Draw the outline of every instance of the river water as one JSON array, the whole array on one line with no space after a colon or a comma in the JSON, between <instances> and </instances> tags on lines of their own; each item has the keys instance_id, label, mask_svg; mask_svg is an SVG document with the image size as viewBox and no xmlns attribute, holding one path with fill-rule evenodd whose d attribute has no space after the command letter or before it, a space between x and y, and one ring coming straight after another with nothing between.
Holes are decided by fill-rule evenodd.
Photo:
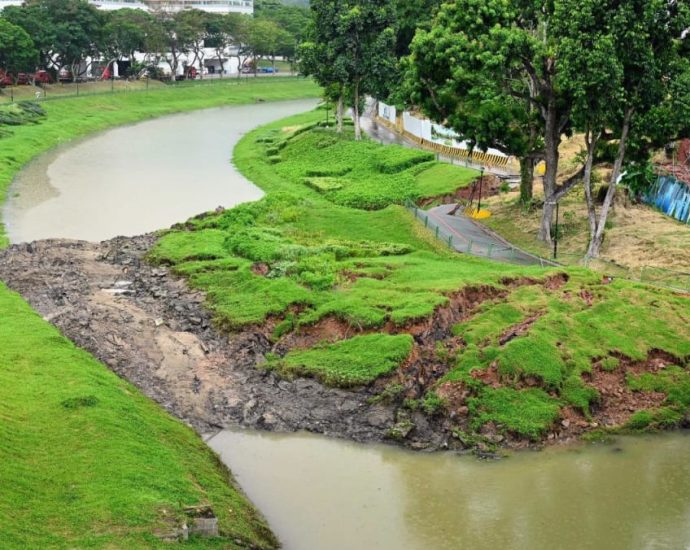
<instances>
[{"instance_id":1,"label":"river water","mask_svg":"<svg viewBox=\"0 0 690 550\"><path fill-rule=\"evenodd\" d=\"M245 133L262 124L313 108L317 100L300 100L287 102L226 107L169 116L107 131L90 138L61 146L30 163L17 177L11 188L3 217L11 243L50 238L67 238L98 241L120 236L133 236L163 228L219 206L231 207L243 202L258 200L263 192L241 176L230 163L233 147Z\"/></svg>"},{"instance_id":2,"label":"river water","mask_svg":"<svg viewBox=\"0 0 690 550\"><path fill-rule=\"evenodd\" d=\"M387 446L361 445L304 434L282 435L226 430L207 440L235 474L247 494L260 507L287 550L596 549L690 549L690 436L686 433L618 439L613 445L583 445L575 448L516 454L506 460L485 462L448 453L415 453ZM12 242L54 237L100 240L119 235L133 235L162 228L220 205L227 207L261 197L261 191L237 173L229 161L233 147L244 133L261 124L312 108L314 100L215 109L168 117L120 128L60 148L37 159L19 175L4 213Z\"/></svg>"},{"instance_id":3,"label":"river water","mask_svg":"<svg viewBox=\"0 0 690 550\"><path fill-rule=\"evenodd\" d=\"M281 435L227 430L210 438L207 443L222 456L250 498L258 505L288 550L446 550L469 549L690 549L690 434L678 434L619 438L612 444L584 445L573 448L519 453L500 461L482 461L449 453L423 454L381 445L361 445L308 434Z\"/></svg>"}]
</instances>

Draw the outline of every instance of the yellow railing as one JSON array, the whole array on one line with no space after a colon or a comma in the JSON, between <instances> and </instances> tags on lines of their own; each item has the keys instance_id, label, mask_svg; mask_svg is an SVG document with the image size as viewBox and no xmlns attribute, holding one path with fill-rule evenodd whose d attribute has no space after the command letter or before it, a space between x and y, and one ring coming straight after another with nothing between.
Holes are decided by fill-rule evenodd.
<instances>
[{"instance_id":1,"label":"yellow railing","mask_svg":"<svg viewBox=\"0 0 690 550\"><path fill-rule=\"evenodd\" d=\"M383 118L376 116L376 121L380 124L416 143L422 148L426 149L451 158L456 158L462 160L466 160L475 164L482 164L494 167L504 168L509 166L512 168L516 166L513 160L509 157L477 151L473 151L445 145L421 138L403 129L400 124L394 124Z\"/></svg>"}]
</instances>

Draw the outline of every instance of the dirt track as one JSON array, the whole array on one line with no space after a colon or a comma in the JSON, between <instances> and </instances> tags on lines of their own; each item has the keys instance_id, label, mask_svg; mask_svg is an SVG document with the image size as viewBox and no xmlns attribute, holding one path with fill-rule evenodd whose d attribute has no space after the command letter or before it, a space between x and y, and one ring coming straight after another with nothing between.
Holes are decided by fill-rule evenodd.
<instances>
[{"instance_id":1,"label":"dirt track","mask_svg":"<svg viewBox=\"0 0 690 550\"><path fill-rule=\"evenodd\" d=\"M276 431L306 430L361 441L382 441L396 421L396 413L391 407L367 403L372 394L365 390L355 392L330 389L313 380L286 381L258 368L272 344L259 332L248 331L228 337L213 329L210 313L203 308L204 296L164 269L151 266L141 259L156 240L152 236L134 238L120 238L98 244L75 241L52 240L14 246L0 253L0 277L9 287L18 292L42 315L79 346L87 350L172 413L201 432L237 425ZM422 414L414 413L415 431L404 443L412 447L436 449L446 447L448 426L432 426Z\"/></svg>"}]
</instances>

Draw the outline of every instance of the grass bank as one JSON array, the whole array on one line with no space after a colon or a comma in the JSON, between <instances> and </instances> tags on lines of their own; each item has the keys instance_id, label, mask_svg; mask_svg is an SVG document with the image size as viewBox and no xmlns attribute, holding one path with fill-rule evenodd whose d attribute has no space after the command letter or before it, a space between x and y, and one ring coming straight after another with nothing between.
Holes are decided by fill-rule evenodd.
<instances>
[{"instance_id":1,"label":"grass bank","mask_svg":"<svg viewBox=\"0 0 690 550\"><path fill-rule=\"evenodd\" d=\"M61 143L116 126L157 117L168 114L218 106L319 96L321 91L312 81L299 78L263 78L238 81L228 80L185 86L163 86L147 91L65 98L40 102L47 116L38 123L11 127L12 134L0 140L0 205L4 202L9 185L18 171L33 158ZM0 246L6 246L7 241L3 226L0 230Z\"/></svg>"},{"instance_id":2,"label":"grass bank","mask_svg":"<svg viewBox=\"0 0 690 550\"><path fill-rule=\"evenodd\" d=\"M690 330L687 320L688 297L602 277L584 269L545 270L493 263L452 253L436 241L399 205L406 201L448 194L475 176L458 171L451 175L421 153L335 135L333 131L313 125L324 117L318 111L268 125L247 135L234 150L238 169L268 193L262 201L192 220L164 237L150 257L168 265L207 292L218 323L230 331L259 326L277 343L267 365L288 376L309 375L335 385L373 384L382 399L398 404L400 426L391 428L394 438L410 432L409 413L421 409L431 416L446 415L458 440L469 445L494 444L510 437L520 441L572 436L600 427L637 429L646 418L649 426L681 424L690 404L690 376L686 371L690 348ZM631 421L634 411L647 410L644 416Z\"/></svg>"},{"instance_id":3,"label":"grass bank","mask_svg":"<svg viewBox=\"0 0 690 550\"><path fill-rule=\"evenodd\" d=\"M0 522L3 526L2 548L144 548L164 546L155 535L170 533L187 521L184 507L209 504L218 518L222 537L211 541L191 540L187 546L194 548L235 548L238 540L244 545L272 548L277 544L266 524L236 486L229 473L197 435L63 337L36 314L17 296L0 283L0 428L3 443L0 447ZM57 144L114 126L171 113L221 105L316 96L320 91L309 81L294 79L259 80L248 83L215 83L197 87L163 88L147 93L93 96L42 102L47 115L36 124L6 127L11 132L0 140L0 196L2 200L15 173L35 156ZM0 233L0 245L8 244Z\"/></svg>"},{"instance_id":4,"label":"grass bank","mask_svg":"<svg viewBox=\"0 0 690 550\"><path fill-rule=\"evenodd\" d=\"M3 347L0 356L0 487L0 521L3 525L2 548L141 548L168 547L154 535L170 533L187 521L184 507L209 504L218 518L222 537L213 541L191 540L186 548L235 548L237 540L263 548L272 548L277 544L265 523L239 490L227 471L196 433L168 415L162 409L59 334L57 330L40 318L21 298L0 284L0 341Z\"/></svg>"}]
</instances>

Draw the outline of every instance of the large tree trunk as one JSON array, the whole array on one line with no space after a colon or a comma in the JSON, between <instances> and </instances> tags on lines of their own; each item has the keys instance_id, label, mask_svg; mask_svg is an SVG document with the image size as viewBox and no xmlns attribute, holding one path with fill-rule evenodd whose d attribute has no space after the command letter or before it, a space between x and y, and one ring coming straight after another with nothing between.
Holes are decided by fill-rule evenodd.
<instances>
[{"instance_id":1,"label":"large tree trunk","mask_svg":"<svg viewBox=\"0 0 690 550\"><path fill-rule=\"evenodd\" d=\"M599 135L588 129L585 136L585 140L587 147L587 155L583 180L586 201L588 213L588 217L590 232L590 239L593 238L596 232L597 224L596 212L594 203L591 180L595 150Z\"/></svg>"},{"instance_id":2,"label":"large tree trunk","mask_svg":"<svg viewBox=\"0 0 690 550\"><path fill-rule=\"evenodd\" d=\"M336 132L340 134L343 132L344 122L344 94L342 88L338 98L336 110Z\"/></svg>"},{"instance_id":3,"label":"large tree trunk","mask_svg":"<svg viewBox=\"0 0 690 550\"><path fill-rule=\"evenodd\" d=\"M528 204L532 201L533 195L533 186L534 178L535 160L533 156L530 156L520 159L520 174L521 178L520 183L520 201L524 204Z\"/></svg>"},{"instance_id":4,"label":"large tree trunk","mask_svg":"<svg viewBox=\"0 0 690 550\"><path fill-rule=\"evenodd\" d=\"M634 112L632 108L628 108L625 113L617 157L614 166L608 190L601 209L600 214L595 233L590 242L587 254L587 258L596 258L599 256L601 247L603 243L607 219L614 200L625 157L632 116Z\"/></svg>"},{"instance_id":5,"label":"large tree trunk","mask_svg":"<svg viewBox=\"0 0 690 550\"><path fill-rule=\"evenodd\" d=\"M353 111L354 115L355 137L355 141L360 141L362 137L361 127L360 108L359 104L360 100L359 92L360 84L359 80L356 80L354 88L354 104Z\"/></svg>"},{"instance_id":6,"label":"large tree trunk","mask_svg":"<svg viewBox=\"0 0 690 550\"><path fill-rule=\"evenodd\" d=\"M546 170L544 178L544 208L538 238L548 244L552 244L551 230L556 202L555 197L559 158L560 130L558 124L558 118L555 100L551 99L547 107L547 111L545 119L545 152Z\"/></svg>"}]
</instances>

